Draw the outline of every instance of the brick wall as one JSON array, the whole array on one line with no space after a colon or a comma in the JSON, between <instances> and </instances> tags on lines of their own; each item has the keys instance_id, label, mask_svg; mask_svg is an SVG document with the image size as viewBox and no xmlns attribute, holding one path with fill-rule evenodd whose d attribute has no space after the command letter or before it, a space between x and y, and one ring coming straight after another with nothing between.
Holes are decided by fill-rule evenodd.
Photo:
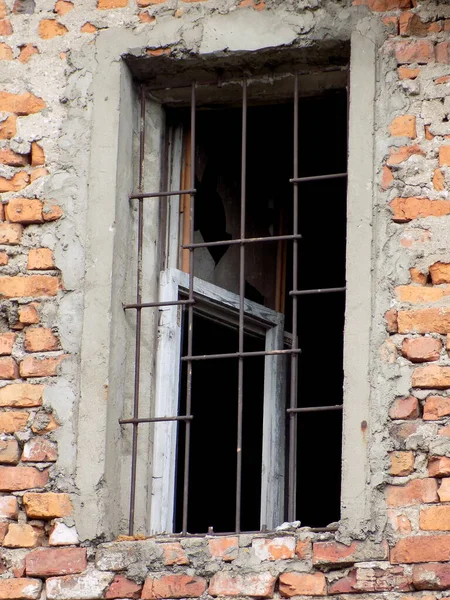
<instances>
[{"instance_id":1,"label":"brick wall","mask_svg":"<svg viewBox=\"0 0 450 600\"><path fill-rule=\"evenodd\" d=\"M278 597L340 596L434 600L450 596L450 554L450 267L449 235L450 127L450 8L443 2L404 0L358 0L346 2L255 0L128 0L68 1L0 0L0 544L0 599L89 600L99 598L196 598L201 596ZM61 308L81 297L83 252L64 254L83 246L87 152L71 152L77 143L88 148L89 78L77 65L77 56L94 50L98 31L119 26L148 32L148 55L176 55L190 49L185 42L158 43L158 26L169 19L185 23L218 11L224 14L235 10L301 13L314 24L326 18L364 19L374 12L385 30L380 50L379 92L395 88L395 97L377 111L377 210L385 224L386 253L379 275L389 299L380 301L385 326L384 343L375 351L387 377L375 385L396 390L377 414L385 471L372 485L382 500L374 508L386 525L369 528L353 540L344 532L318 534L306 528L275 534L175 539L128 540L98 545L92 539L79 544L70 497L78 492L64 465L73 462L72 455L58 458L59 431L72 428L76 413L58 397L68 385L76 398L80 331L70 323L82 320L78 312ZM65 129L66 119L75 117L80 122L76 132Z\"/></svg>"}]
</instances>

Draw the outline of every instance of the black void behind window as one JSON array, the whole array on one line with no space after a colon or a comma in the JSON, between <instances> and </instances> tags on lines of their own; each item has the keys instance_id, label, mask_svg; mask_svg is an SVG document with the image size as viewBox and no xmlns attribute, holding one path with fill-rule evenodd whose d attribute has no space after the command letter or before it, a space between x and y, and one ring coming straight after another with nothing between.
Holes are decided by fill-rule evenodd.
<instances>
[{"instance_id":1,"label":"black void behind window","mask_svg":"<svg viewBox=\"0 0 450 600\"><path fill-rule=\"evenodd\" d=\"M216 532L233 531L235 519L237 391L237 360L192 361L192 413L189 472L187 532L204 533L211 527ZM293 101L269 106L249 106L247 136L246 237L263 237L291 234L293 229L292 197L293 155ZM195 243L239 238L241 157L241 109L196 110ZM343 398L343 341L345 294L341 292L299 295L297 304L298 344L302 351L298 363L298 407L341 406ZM299 243L298 290L343 288L345 283L346 209L346 178L299 183L298 231L303 237ZM311 527L324 527L340 518L340 499L342 415L340 410L323 410L319 412L300 412L297 417L296 464L296 519ZM347 172L347 97L344 89L299 100L299 177ZM244 362L241 531L259 530L263 402L264 358L248 357ZM289 334L292 323L292 241L282 241L247 245L245 260L245 297L285 315L285 330ZM197 248L194 253L194 275L235 293L239 293L239 245ZM193 355L236 352L238 343L238 329L194 314L193 331ZM178 428L175 531L182 530L184 442L185 424L179 423ZM264 350L264 339L245 333L244 351ZM186 411L186 363L182 364L179 415ZM285 374L288 399L290 375L288 359ZM289 444L289 421L287 417L286 450ZM180 118L180 112L174 111L170 118Z\"/></svg>"}]
</instances>

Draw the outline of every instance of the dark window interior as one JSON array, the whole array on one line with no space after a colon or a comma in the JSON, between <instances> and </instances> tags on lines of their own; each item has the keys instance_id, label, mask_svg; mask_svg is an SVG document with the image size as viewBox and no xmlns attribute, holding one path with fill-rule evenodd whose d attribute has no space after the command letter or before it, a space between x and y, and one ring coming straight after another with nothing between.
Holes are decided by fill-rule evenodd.
<instances>
[{"instance_id":1,"label":"dark window interior","mask_svg":"<svg viewBox=\"0 0 450 600\"><path fill-rule=\"evenodd\" d=\"M204 533L212 526L216 532L233 531L235 503L237 385L237 360L230 359L193 362L193 386L188 529L189 533ZM292 234L292 185L289 181L293 174L293 101L269 106L250 106L248 110L246 237ZM203 107L197 113L196 189L195 242L239 238L241 152L241 109L235 108L209 110ZM329 294L300 296L298 303L299 343L302 353L299 361L298 406L341 405L343 397L343 339L345 294ZM299 244L299 289L345 286L346 207L346 179L299 184L299 231L303 237ZM321 528L340 518L340 497L342 416L340 411L301 413L298 418L297 465L297 518L305 525ZM299 176L345 172L347 160L347 103L345 89L300 99L299 122ZM264 358L247 358L245 362L242 522L242 531L259 530ZM292 246L273 243L247 245L245 267L246 297L270 308L276 309L277 263L281 251L286 257L283 295L286 300L277 306L285 315L287 333L291 328ZM195 251L195 275L235 293L239 291L239 245ZM237 351L238 329L197 315L194 319L194 355ZM181 531L181 519L184 443L184 425L179 425L175 529ZM245 335L246 350L264 350L264 338ZM186 376L183 370L180 395L180 414L184 414ZM179 109L176 118L184 118Z\"/></svg>"}]
</instances>

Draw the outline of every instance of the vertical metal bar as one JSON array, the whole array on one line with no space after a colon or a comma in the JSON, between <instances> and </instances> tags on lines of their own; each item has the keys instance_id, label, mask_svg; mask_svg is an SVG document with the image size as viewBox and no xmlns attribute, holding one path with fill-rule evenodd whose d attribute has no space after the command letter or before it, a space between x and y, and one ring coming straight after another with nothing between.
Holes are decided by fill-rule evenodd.
<instances>
[{"instance_id":1,"label":"vertical metal bar","mask_svg":"<svg viewBox=\"0 0 450 600\"><path fill-rule=\"evenodd\" d=\"M141 308L136 308L136 315L135 361L134 386L133 419L138 419L139 413L140 376L141 348L142 312ZM129 518L129 535L133 535L134 531L135 502L136 494L137 456L138 427L139 422L133 422L132 427L131 486L130 495ZM138 224L137 257L136 298L136 304L142 304L142 269L143 223L143 199L138 199ZM142 192L143 186L143 175L145 140L145 94L144 87L141 85L140 96L140 125L139 158L138 187L140 192Z\"/></svg>"},{"instance_id":2,"label":"vertical metal bar","mask_svg":"<svg viewBox=\"0 0 450 600\"><path fill-rule=\"evenodd\" d=\"M190 445L191 421L187 420L185 426L185 444L184 467L183 498L182 529L183 534L187 534L188 506L189 479ZM192 356L193 352L193 312L194 284L194 248L189 248L189 295L188 297L191 302L188 306L188 356ZM193 81L191 89L191 114L190 118L191 122L190 171L191 186L194 186L195 178L195 155L196 133L196 85ZM187 360L186 416L191 416L192 400L192 359ZM190 231L190 243L194 243L194 194L191 193L189 207ZM183 218L187 218L186 212Z\"/></svg>"},{"instance_id":3,"label":"vertical metal bar","mask_svg":"<svg viewBox=\"0 0 450 600\"><path fill-rule=\"evenodd\" d=\"M237 533L240 532L241 522L241 502L242 480L242 443L243 421L243 388L244 358L240 354L238 365L238 403L237 426L236 489L236 502L235 529ZM242 241L245 238L246 230L246 165L247 141L247 81L244 77L243 82L242 111L242 136L241 159L241 194L240 237ZM245 244L241 243L240 248L239 287L239 353L244 352L244 308L245 286Z\"/></svg>"},{"instance_id":4,"label":"vertical metal bar","mask_svg":"<svg viewBox=\"0 0 450 600\"><path fill-rule=\"evenodd\" d=\"M288 521L294 521L296 514L296 479L297 447L297 413L290 411L289 438L288 497ZM294 84L293 145L293 175L294 179L298 178L298 128L299 124L298 113L299 94L298 85L298 77L296 73ZM290 407L292 409L297 408L297 385L298 353L293 353L291 357ZM297 295L292 295L292 335L293 337L292 346L293 350L298 348L298 317L297 319L298 300ZM298 183L293 183L293 234L298 235ZM298 290L298 239L293 238L293 289Z\"/></svg>"}]
</instances>

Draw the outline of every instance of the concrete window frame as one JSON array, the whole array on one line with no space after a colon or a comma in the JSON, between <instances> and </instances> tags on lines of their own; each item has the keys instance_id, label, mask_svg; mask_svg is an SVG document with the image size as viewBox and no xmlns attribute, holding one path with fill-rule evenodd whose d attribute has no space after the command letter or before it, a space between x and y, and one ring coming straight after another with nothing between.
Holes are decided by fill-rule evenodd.
<instances>
[{"instance_id":1,"label":"concrete window frame","mask_svg":"<svg viewBox=\"0 0 450 600\"><path fill-rule=\"evenodd\" d=\"M126 530L128 489L126 461L122 456L121 433L118 421L122 414L124 392L123 375L125 368L124 349L127 325L122 305L126 290L123 274L129 269L126 250L131 241L128 230L129 212L128 196L135 180L131 163L137 121L135 91L131 73L121 57L134 52L133 48L146 48L146 34L135 35L131 31L110 29L100 33L96 42L97 69L93 81L93 103L85 282L77 449L75 510L81 539L110 538ZM344 348L344 416L341 509L341 524L347 531L358 530L370 519L370 491L368 487L368 454L367 439L370 434L370 384L369 380L372 302L372 242L374 146L374 115L376 59L376 45L367 33L356 31L351 36L348 189L347 283L346 322ZM136 531L149 532L149 498L144 498L137 514ZM147 440L143 451L151 456L151 440ZM156 174L153 186L158 189L159 182Z\"/></svg>"}]
</instances>

